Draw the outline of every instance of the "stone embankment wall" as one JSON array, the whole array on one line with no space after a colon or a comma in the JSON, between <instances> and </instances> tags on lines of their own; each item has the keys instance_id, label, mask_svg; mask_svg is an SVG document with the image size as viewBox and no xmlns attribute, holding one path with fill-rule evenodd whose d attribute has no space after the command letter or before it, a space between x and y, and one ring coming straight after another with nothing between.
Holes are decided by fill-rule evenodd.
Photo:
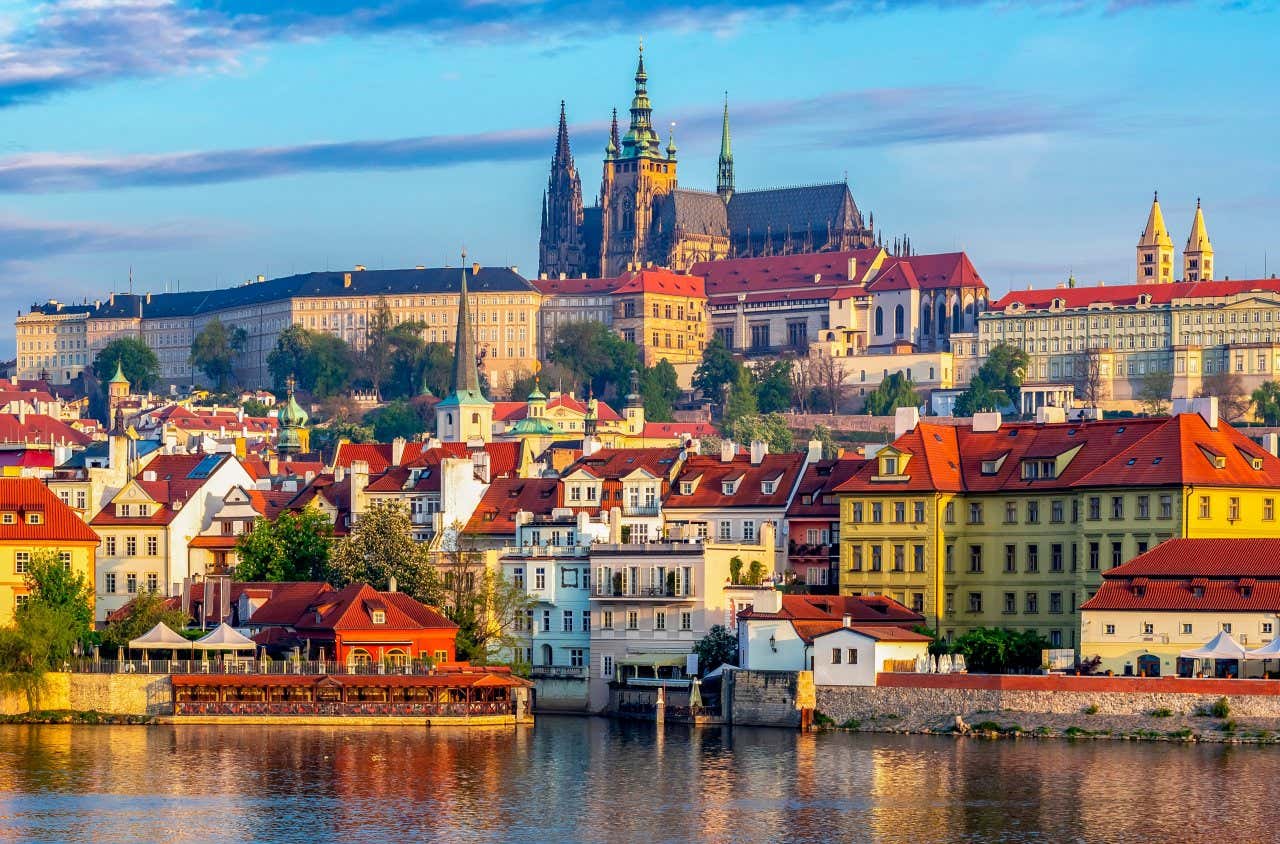
<instances>
[{"instance_id":1,"label":"stone embankment wall","mask_svg":"<svg viewBox=\"0 0 1280 844\"><path fill-rule=\"evenodd\" d=\"M1154 710L1168 709L1175 715L1190 715L1226 696L1232 716L1280 718L1280 681L1252 681L1069 677L985 677L978 675L931 677L927 675L880 675L881 685L874 687L844 687L822 686L816 689L816 709L839 724L851 719L864 720L879 716L947 718L977 712L1016 712L1068 715L1096 707L1098 715L1143 715ZM884 684L909 677L913 680L896 685Z\"/></svg>"},{"instance_id":2,"label":"stone embankment wall","mask_svg":"<svg viewBox=\"0 0 1280 844\"><path fill-rule=\"evenodd\" d=\"M725 695L729 709L730 723L741 725L776 726L800 728L802 721L802 710L814 708L814 689L812 672L759 671L730 671L724 673L726 686Z\"/></svg>"},{"instance_id":3,"label":"stone embankment wall","mask_svg":"<svg viewBox=\"0 0 1280 844\"><path fill-rule=\"evenodd\" d=\"M137 674L79 674L51 673L46 676L44 686L36 703L37 710L95 711L114 714L144 715L167 714L172 708L172 688L168 676ZM0 695L0 715L13 715L26 713L29 708L25 694Z\"/></svg>"}]
</instances>

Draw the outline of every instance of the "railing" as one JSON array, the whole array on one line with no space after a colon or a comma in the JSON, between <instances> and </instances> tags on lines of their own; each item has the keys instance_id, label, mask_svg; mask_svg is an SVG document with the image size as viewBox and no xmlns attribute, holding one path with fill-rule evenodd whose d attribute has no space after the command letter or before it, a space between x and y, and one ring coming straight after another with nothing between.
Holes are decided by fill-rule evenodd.
<instances>
[{"instance_id":1,"label":"railing","mask_svg":"<svg viewBox=\"0 0 1280 844\"><path fill-rule=\"evenodd\" d=\"M621 544L603 543L597 543L591 546L591 552L596 553L632 554L639 556L657 554L701 554L705 539L692 539L684 542L663 540L641 541Z\"/></svg>"},{"instance_id":2,"label":"railing","mask_svg":"<svg viewBox=\"0 0 1280 844\"><path fill-rule=\"evenodd\" d=\"M461 717L513 714L513 703L508 701L457 703L405 703L305 701L285 702L257 702L251 701L223 702L179 701L174 704L174 715L262 715L407 716Z\"/></svg>"},{"instance_id":3,"label":"railing","mask_svg":"<svg viewBox=\"0 0 1280 844\"><path fill-rule=\"evenodd\" d=\"M661 599L690 599L694 597L694 590L691 585L683 591L661 587L647 587L639 588L631 587L627 589L615 588L611 585L594 584L592 591L592 597L601 598L616 598L621 599L638 598Z\"/></svg>"},{"instance_id":4,"label":"railing","mask_svg":"<svg viewBox=\"0 0 1280 844\"><path fill-rule=\"evenodd\" d=\"M72 661L65 666L73 673L108 674L118 673L239 675L252 674L284 675L426 675L433 673L434 669L420 662L396 665L374 664L354 664L336 661L300 660L208 660L102 660L82 659Z\"/></svg>"},{"instance_id":5,"label":"railing","mask_svg":"<svg viewBox=\"0 0 1280 844\"><path fill-rule=\"evenodd\" d=\"M530 674L531 678L586 679L588 675L588 670L586 666L563 666L535 665L531 667Z\"/></svg>"},{"instance_id":6,"label":"railing","mask_svg":"<svg viewBox=\"0 0 1280 844\"><path fill-rule=\"evenodd\" d=\"M660 510L659 505L655 504L648 505L629 505L623 507L623 515L628 516L655 516L659 514Z\"/></svg>"}]
</instances>

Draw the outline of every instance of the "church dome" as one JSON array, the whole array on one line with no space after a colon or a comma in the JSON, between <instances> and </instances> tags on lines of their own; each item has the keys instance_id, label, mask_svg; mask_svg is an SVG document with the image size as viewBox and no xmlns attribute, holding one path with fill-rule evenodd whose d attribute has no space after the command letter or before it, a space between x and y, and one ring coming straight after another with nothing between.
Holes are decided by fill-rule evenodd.
<instances>
[{"instance_id":1,"label":"church dome","mask_svg":"<svg viewBox=\"0 0 1280 844\"><path fill-rule=\"evenodd\" d=\"M291 391L287 402L279 413L278 422L281 427L299 428L305 426L309 417L305 410L298 403Z\"/></svg>"}]
</instances>

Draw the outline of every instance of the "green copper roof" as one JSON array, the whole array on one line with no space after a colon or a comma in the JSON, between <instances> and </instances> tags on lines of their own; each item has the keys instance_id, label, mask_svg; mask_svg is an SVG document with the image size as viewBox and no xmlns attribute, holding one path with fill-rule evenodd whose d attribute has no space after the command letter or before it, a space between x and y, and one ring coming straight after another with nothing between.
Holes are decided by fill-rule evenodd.
<instances>
[{"instance_id":1,"label":"green copper roof","mask_svg":"<svg viewBox=\"0 0 1280 844\"><path fill-rule=\"evenodd\" d=\"M120 383L129 384L129 382L122 370L122 361L118 359L116 372L110 380L109 383Z\"/></svg>"},{"instance_id":2,"label":"green copper roof","mask_svg":"<svg viewBox=\"0 0 1280 844\"><path fill-rule=\"evenodd\" d=\"M554 435L559 433L558 429L553 425L541 419L533 418L526 418L520 420L513 425L510 432L518 435L522 434L535 435Z\"/></svg>"}]
</instances>

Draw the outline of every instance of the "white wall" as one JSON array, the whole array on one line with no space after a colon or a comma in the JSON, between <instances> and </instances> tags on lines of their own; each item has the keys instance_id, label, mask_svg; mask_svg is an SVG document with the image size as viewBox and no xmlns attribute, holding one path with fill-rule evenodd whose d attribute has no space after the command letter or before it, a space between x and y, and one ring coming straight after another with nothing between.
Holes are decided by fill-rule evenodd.
<instances>
[{"instance_id":1,"label":"white wall","mask_svg":"<svg viewBox=\"0 0 1280 844\"><path fill-rule=\"evenodd\" d=\"M807 670L806 659L806 644L800 639L791 623L786 620L761 619L751 620L742 619L738 623L739 655L740 667L753 670L781 670L794 671ZM771 635L774 639L774 648L769 645Z\"/></svg>"},{"instance_id":2,"label":"white wall","mask_svg":"<svg viewBox=\"0 0 1280 844\"><path fill-rule=\"evenodd\" d=\"M873 686L886 661L895 660L912 660L927 652L927 642L881 642L852 630L843 629L816 638L813 647L814 676L816 685L847 686ZM840 664L833 663L833 651L837 647L841 652ZM850 649L856 653L856 661L850 661Z\"/></svg>"}]
</instances>

